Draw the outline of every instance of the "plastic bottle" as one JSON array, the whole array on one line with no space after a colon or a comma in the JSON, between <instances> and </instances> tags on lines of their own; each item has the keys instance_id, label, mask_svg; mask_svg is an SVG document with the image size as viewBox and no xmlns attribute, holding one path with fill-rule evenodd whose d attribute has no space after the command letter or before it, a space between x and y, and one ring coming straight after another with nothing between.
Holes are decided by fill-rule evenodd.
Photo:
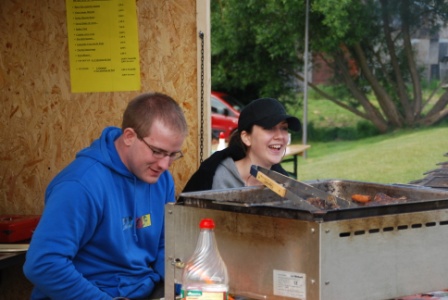
<instances>
[{"instance_id":1,"label":"plastic bottle","mask_svg":"<svg viewBox=\"0 0 448 300\"><path fill-rule=\"evenodd\" d=\"M181 299L188 300L218 300L228 299L229 282L227 268L219 252L216 241L214 231L215 225L213 219L202 219L200 223L200 232L196 248L191 257L185 265L182 277L182 286Z\"/></svg>"},{"instance_id":2,"label":"plastic bottle","mask_svg":"<svg viewBox=\"0 0 448 300\"><path fill-rule=\"evenodd\" d=\"M226 148L226 144L224 136L224 132L220 132L219 137L218 145L217 147L217 151L218 151L222 150Z\"/></svg>"}]
</instances>

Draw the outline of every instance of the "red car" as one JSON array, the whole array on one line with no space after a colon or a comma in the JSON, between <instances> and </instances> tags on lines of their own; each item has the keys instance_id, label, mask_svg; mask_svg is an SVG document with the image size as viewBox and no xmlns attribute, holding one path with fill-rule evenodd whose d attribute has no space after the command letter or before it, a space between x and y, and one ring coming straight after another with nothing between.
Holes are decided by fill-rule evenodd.
<instances>
[{"instance_id":1,"label":"red car","mask_svg":"<svg viewBox=\"0 0 448 300\"><path fill-rule=\"evenodd\" d=\"M218 139L220 132L224 132L224 136L227 141L231 134L237 129L238 125L238 119L240 112L243 106L238 100L231 96L220 92L212 91L211 96L211 115L212 139Z\"/></svg>"}]
</instances>

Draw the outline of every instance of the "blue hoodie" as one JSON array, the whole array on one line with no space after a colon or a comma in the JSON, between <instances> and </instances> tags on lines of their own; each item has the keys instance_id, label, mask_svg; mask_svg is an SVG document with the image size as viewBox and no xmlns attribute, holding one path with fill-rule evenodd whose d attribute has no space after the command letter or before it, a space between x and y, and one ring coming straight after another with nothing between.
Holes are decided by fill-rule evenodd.
<instances>
[{"instance_id":1,"label":"blue hoodie","mask_svg":"<svg viewBox=\"0 0 448 300\"><path fill-rule=\"evenodd\" d=\"M100 138L78 153L75 160L57 175L48 186L45 197L45 208L28 250L24 267L25 276L35 285L31 299L89 299L102 300L120 296L134 299L148 297L156 283L164 279L164 205L175 200L173 177L167 170L161 175L157 183L149 184L140 180L131 173L122 162L114 145L114 141L122 134L121 128L108 127L103 132Z\"/></svg>"}]
</instances>

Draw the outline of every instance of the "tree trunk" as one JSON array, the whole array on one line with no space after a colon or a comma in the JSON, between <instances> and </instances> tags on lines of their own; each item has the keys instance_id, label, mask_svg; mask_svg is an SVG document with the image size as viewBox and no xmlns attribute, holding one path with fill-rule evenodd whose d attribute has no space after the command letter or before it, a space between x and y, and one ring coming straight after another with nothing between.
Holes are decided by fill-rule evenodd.
<instances>
[{"instance_id":1,"label":"tree trunk","mask_svg":"<svg viewBox=\"0 0 448 300\"><path fill-rule=\"evenodd\" d=\"M400 68L396 54L396 51L389 25L390 25L389 16L389 9L388 0L380 0L382 8L381 10L382 14L383 28L385 35L385 39L386 45L388 49L391 64L395 75L394 80L391 84L395 87L402 106L406 122L408 124L412 123L413 119L414 118L406 88Z\"/></svg>"},{"instance_id":2,"label":"tree trunk","mask_svg":"<svg viewBox=\"0 0 448 300\"><path fill-rule=\"evenodd\" d=\"M410 5L408 0L403 0L402 5L402 33L404 49L407 59L409 70L411 77L414 97L414 101L413 112L414 117L420 115L422 111L422 90L418 73L413 50L411 40L409 29L409 21L410 16L409 9L409 5ZM407 124L412 125L412 122Z\"/></svg>"},{"instance_id":3,"label":"tree trunk","mask_svg":"<svg viewBox=\"0 0 448 300\"><path fill-rule=\"evenodd\" d=\"M353 79L346 65L343 57L344 55L343 53L339 53L339 56L335 58L335 63L340 71L341 71L342 79L354 98L358 100L361 105L364 109L365 113L365 117L364 118L372 122L377 129L382 133L387 132L388 126L386 121L376 107L372 105L372 104L367 97L364 92L361 91L353 80Z\"/></svg>"},{"instance_id":4,"label":"tree trunk","mask_svg":"<svg viewBox=\"0 0 448 300\"><path fill-rule=\"evenodd\" d=\"M387 120L395 127L401 128L403 124L402 123L401 118L392 100L373 74L368 66L367 61L361 46L359 43L355 43L353 48L357 58L357 60L362 71L364 76L370 85Z\"/></svg>"},{"instance_id":5,"label":"tree trunk","mask_svg":"<svg viewBox=\"0 0 448 300\"><path fill-rule=\"evenodd\" d=\"M432 108L428 113L428 115L430 115L445 108L448 104L448 91L446 90L441 96L434 106Z\"/></svg>"},{"instance_id":6,"label":"tree trunk","mask_svg":"<svg viewBox=\"0 0 448 300\"><path fill-rule=\"evenodd\" d=\"M348 105L334 97L328 94L317 86L310 82L307 85L311 88L318 94L322 97L349 111L358 116L367 120L371 121L376 128L382 133L386 133L388 129L388 125L374 106L371 106L371 109L365 109L367 112L363 112L355 108ZM300 74L296 73L293 75L300 81L304 82L304 78ZM376 115L379 114L379 117ZM370 106L370 101L369 104Z\"/></svg>"}]
</instances>

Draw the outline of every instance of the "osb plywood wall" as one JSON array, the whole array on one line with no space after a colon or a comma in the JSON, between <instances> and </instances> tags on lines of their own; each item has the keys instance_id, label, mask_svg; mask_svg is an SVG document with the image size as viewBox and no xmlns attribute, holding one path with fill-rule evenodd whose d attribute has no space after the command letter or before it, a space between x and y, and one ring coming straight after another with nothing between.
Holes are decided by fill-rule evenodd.
<instances>
[{"instance_id":1,"label":"osb plywood wall","mask_svg":"<svg viewBox=\"0 0 448 300\"><path fill-rule=\"evenodd\" d=\"M184 145L185 159L175 162L171 170L175 178L178 193L197 167L197 119L198 113L197 27L196 0L137 0L141 77L142 86L141 91L131 92L87 93L72 94L70 86L65 0L0 0L0 138L0 214L38 214L42 213L45 188L53 177L74 158L76 152L90 144L92 140L98 137L105 126L120 126L122 113L128 101L141 92L158 91L169 94L182 105L189 123L190 134Z\"/></svg>"}]
</instances>

